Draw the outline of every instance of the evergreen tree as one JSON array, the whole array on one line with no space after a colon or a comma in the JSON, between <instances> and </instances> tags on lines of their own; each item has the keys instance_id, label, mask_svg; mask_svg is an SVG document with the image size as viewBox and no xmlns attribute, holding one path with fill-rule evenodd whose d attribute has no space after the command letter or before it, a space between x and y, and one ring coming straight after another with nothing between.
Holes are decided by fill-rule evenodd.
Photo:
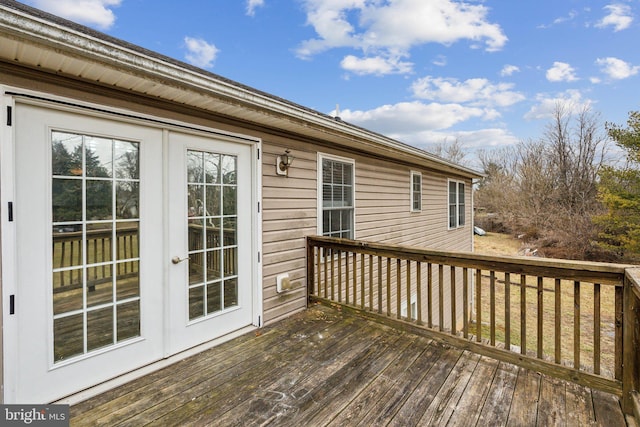
<instances>
[{"instance_id":1,"label":"evergreen tree","mask_svg":"<svg viewBox=\"0 0 640 427\"><path fill-rule=\"evenodd\" d=\"M594 219L602 228L599 238L600 245L625 259L636 260L640 258L640 112L630 112L626 128L612 124L607 125L608 134L626 154L626 163L620 167L605 167L600 174L599 193L600 200L607 209L607 213Z\"/></svg>"}]
</instances>

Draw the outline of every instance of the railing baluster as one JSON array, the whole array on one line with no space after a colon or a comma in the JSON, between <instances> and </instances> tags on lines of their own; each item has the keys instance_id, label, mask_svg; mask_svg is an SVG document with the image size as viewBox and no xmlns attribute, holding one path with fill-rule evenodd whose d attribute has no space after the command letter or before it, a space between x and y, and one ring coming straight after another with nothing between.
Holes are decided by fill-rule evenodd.
<instances>
[{"instance_id":1,"label":"railing baluster","mask_svg":"<svg viewBox=\"0 0 640 427\"><path fill-rule=\"evenodd\" d=\"M322 285L322 272L321 267L322 253L322 249L321 247L317 247L316 255L316 259L317 267L316 266L317 274L317 284L314 288L316 295L320 296L320 289Z\"/></svg>"},{"instance_id":2,"label":"railing baluster","mask_svg":"<svg viewBox=\"0 0 640 427\"><path fill-rule=\"evenodd\" d=\"M555 344L555 363L560 364L561 362L561 334L562 330L561 325L561 317L562 319L561 310L561 279L555 279Z\"/></svg>"},{"instance_id":3,"label":"railing baluster","mask_svg":"<svg viewBox=\"0 0 640 427\"><path fill-rule=\"evenodd\" d=\"M601 313L600 309L601 301L600 288L600 284L594 283L594 352L593 357L594 369L594 373L598 375L600 374L600 363L601 341Z\"/></svg>"},{"instance_id":4,"label":"railing baluster","mask_svg":"<svg viewBox=\"0 0 640 427\"><path fill-rule=\"evenodd\" d=\"M401 319L401 260L397 258L396 273L396 308L397 312L396 315L397 319Z\"/></svg>"},{"instance_id":5,"label":"railing baluster","mask_svg":"<svg viewBox=\"0 0 640 427\"><path fill-rule=\"evenodd\" d=\"M526 319L527 315L526 296L526 290L527 284L526 279L526 275L521 274L521 281L520 286L521 296L520 301L521 299L521 354L526 355L527 342L526 333Z\"/></svg>"},{"instance_id":6,"label":"railing baluster","mask_svg":"<svg viewBox=\"0 0 640 427\"><path fill-rule=\"evenodd\" d=\"M374 281L373 274L373 255L370 254L369 257L369 308L372 312L373 310L373 302L374 294L373 279Z\"/></svg>"},{"instance_id":7,"label":"railing baluster","mask_svg":"<svg viewBox=\"0 0 640 427\"><path fill-rule=\"evenodd\" d=\"M378 267L378 313L381 314L382 312L382 292L383 294L382 285L382 257L378 255L377 259Z\"/></svg>"},{"instance_id":8,"label":"railing baluster","mask_svg":"<svg viewBox=\"0 0 640 427\"><path fill-rule=\"evenodd\" d=\"M387 304L387 316L391 316L391 262L391 258L387 258L387 279L386 284L387 292L386 290Z\"/></svg>"},{"instance_id":9,"label":"railing baluster","mask_svg":"<svg viewBox=\"0 0 640 427\"><path fill-rule=\"evenodd\" d=\"M427 269L427 300L428 310L427 314L428 322L428 327L433 328L432 310L433 306L432 296L433 280L432 276L433 272L432 264L428 262Z\"/></svg>"},{"instance_id":10,"label":"railing baluster","mask_svg":"<svg viewBox=\"0 0 640 427\"><path fill-rule=\"evenodd\" d=\"M339 249L337 252L338 262L338 302L342 302L342 253Z\"/></svg>"},{"instance_id":11,"label":"railing baluster","mask_svg":"<svg viewBox=\"0 0 640 427\"><path fill-rule=\"evenodd\" d=\"M505 272L504 276L505 300L505 349L509 351L511 350L511 290L510 273Z\"/></svg>"},{"instance_id":12,"label":"railing baluster","mask_svg":"<svg viewBox=\"0 0 640 427\"><path fill-rule=\"evenodd\" d=\"M580 351L581 347L580 338L580 281L574 281L574 369L580 369Z\"/></svg>"},{"instance_id":13,"label":"railing baluster","mask_svg":"<svg viewBox=\"0 0 640 427\"><path fill-rule=\"evenodd\" d=\"M412 320L411 308L411 265L409 260L407 260L406 263L406 289L407 293L406 297L407 309L407 318L408 320Z\"/></svg>"},{"instance_id":14,"label":"railing baluster","mask_svg":"<svg viewBox=\"0 0 640 427\"><path fill-rule=\"evenodd\" d=\"M361 255L361 307L364 311L365 307L365 255L363 252Z\"/></svg>"},{"instance_id":15,"label":"railing baluster","mask_svg":"<svg viewBox=\"0 0 640 427\"><path fill-rule=\"evenodd\" d=\"M455 267L451 265L450 270L450 280L451 290L450 289L451 296L451 333L456 336L457 326L457 315L456 292L456 274Z\"/></svg>"},{"instance_id":16,"label":"railing baluster","mask_svg":"<svg viewBox=\"0 0 640 427\"><path fill-rule=\"evenodd\" d=\"M349 265L350 257L350 252L346 250L345 255L345 303L348 305L350 302L350 291L349 293L350 285L350 269Z\"/></svg>"},{"instance_id":17,"label":"railing baluster","mask_svg":"<svg viewBox=\"0 0 640 427\"><path fill-rule=\"evenodd\" d=\"M543 277L538 276L537 281L537 307L538 311L537 320L537 357L541 359L543 356L543 306L543 294L544 290L543 285Z\"/></svg>"},{"instance_id":18,"label":"railing baluster","mask_svg":"<svg viewBox=\"0 0 640 427\"><path fill-rule=\"evenodd\" d=\"M490 274L490 345L495 347L496 322L496 314L495 281L495 271L491 269Z\"/></svg>"},{"instance_id":19,"label":"railing baluster","mask_svg":"<svg viewBox=\"0 0 640 427\"><path fill-rule=\"evenodd\" d=\"M468 298L468 284L469 286L468 277L468 268L464 267L463 270L463 337L468 339L468 322L469 312L468 307L469 303Z\"/></svg>"},{"instance_id":20,"label":"railing baluster","mask_svg":"<svg viewBox=\"0 0 640 427\"><path fill-rule=\"evenodd\" d=\"M421 271L421 263L419 260L416 264L416 276L417 281L416 284L416 288L417 298L416 296L417 304L417 321L418 325L422 325L422 291L421 286L422 288Z\"/></svg>"},{"instance_id":21,"label":"railing baluster","mask_svg":"<svg viewBox=\"0 0 640 427\"><path fill-rule=\"evenodd\" d=\"M324 258L323 263L324 261L324 287L323 285L324 291L324 297L328 299L328 283L329 279L328 270L328 258L330 251L330 249L326 248L324 248L323 252Z\"/></svg>"},{"instance_id":22,"label":"railing baluster","mask_svg":"<svg viewBox=\"0 0 640 427\"><path fill-rule=\"evenodd\" d=\"M623 318L624 288L618 285L615 289L615 348L614 352L615 356L615 379L622 380L623 372L622 368L623 356Z\"/></svg>"},{"instance_id":23,"label":"railing baluster","mask_svg":"<svg viewBox=\"0 0 640 427\"><path fill-rule=\"evenodd\" d=\"M439 296L438 300L439 312L439 331L444 331L444 303L443 305L444 295L443 285L444 279L444 267L441 263L438 266L438 276L439 280L438 286Z\"/></svg>"},{"instance_id":24,"label":"railing baluster","mask_svg":"<svg viewBox=\"0 0 640 427\"><path fill-rule=\"evenodd\" d=\"M352 282L353 290L353 305L356 306L357 304L357 254L358 253L354 252L353 257L353 277L352 279L353 283Z\"/></svg>"},{"instance_id":25,"label":"railing baluster","mask_svg":"<svg viewBox=\"0 0 640 427\"><path fill-rule=\"evenodd\" d=\"M481 289L482 273L481 269L476 269L476 281L475 285L476 307L476 341L481 342L482 336L481 325L481 321L482 317L481 314L482 310L481 303Z\"/></svg>"},{"instance_id":26,"label":"railing baluster","mask_svg":"<svg viewBox=\"0 0 640 427\"><path fill-rule=\"evenodd\" d=\"M331 296L331 300L335 302L335 283L334 279L335 273L335 260L334 251L335 250L331 249L330 254L330 263L331 273L330 280Z\"/></svg>"}]
</instances>

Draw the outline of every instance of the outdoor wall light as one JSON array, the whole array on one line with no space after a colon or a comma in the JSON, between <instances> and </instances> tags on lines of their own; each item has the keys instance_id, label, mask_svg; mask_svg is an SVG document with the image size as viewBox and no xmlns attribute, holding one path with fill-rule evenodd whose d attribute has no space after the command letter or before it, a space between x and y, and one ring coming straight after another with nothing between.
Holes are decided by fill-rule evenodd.
<instances>
[{"instance_id":1,"label":"outdoor wall light","mask_svg":"<svg viewBox=\"0 0 640 427\"><path fill-rule=\"evenodd\" d=\"M286 149L284 155L277 156L276 163L276 171L277 175L288 176L288 170L292 163L293 163L294 157L290 154L290 150Z\"/></svg>"}]
</instances>

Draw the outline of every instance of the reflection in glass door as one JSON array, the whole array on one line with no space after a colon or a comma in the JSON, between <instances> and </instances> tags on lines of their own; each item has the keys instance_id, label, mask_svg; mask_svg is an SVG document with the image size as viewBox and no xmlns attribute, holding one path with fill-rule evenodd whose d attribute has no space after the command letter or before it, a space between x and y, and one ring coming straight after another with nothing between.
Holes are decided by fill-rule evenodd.
<instances>
[{"instance_id":1,"label":"reflection in glass door","mask_svg":"<svg viewBox=\"0 0 640 427\"><path fill-rule=\"evenodd\" d=\"M53 131L51 148L52 168L52 249L53 339L53 362L59 362L140 336L139 224L139 143L86 135Z\"/></svg>"},{"instance_id":2,"label":"reflection in glass door","mask_svg":"<svg viewBox=\"0 0 640 427\"><path fill-rule=\"evenodd\" d=\"M188 315L190 321L209 316L238 305L238 251L237 226L238 212L237 157L203 151L187 150L187 222L189 265L188 294L189 306Z\"/></svg>"}]
</instances>

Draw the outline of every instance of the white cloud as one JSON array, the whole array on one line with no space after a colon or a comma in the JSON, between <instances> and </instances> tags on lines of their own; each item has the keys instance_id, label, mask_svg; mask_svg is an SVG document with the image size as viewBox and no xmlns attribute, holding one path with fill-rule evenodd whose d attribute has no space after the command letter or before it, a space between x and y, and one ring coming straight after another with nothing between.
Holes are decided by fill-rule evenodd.
<instances>
[{"instance_id":1,"label":"white cloud","mask_svg":"<svg viewBox=\"0 0 640 427\"><path fill-rule=\"evenodd\" d=\"M532 107L523 117L528 120L541 119L548 119L552 118L557 106L562 105L570 111L568 112L578 112L591 105L592 105L593 101L589 99L583 99L582 94L576 90L567 90L567 91L553 95L543 94L538 94L536 98L537 104Z\"/></svg>"},{"instance_id":2,"label":"white cloud","mask_svg":"<svg viewBox=\"0 0 640 427\"><path fill-rule=\"evenodd\" d=\"M105 30L109 29L115 22L116 17L111 8L119 6L122 0L32 0L24 2L46 11L70 20Z\"/></svg>"},{"instance_id":3,"label":"white cloud","mask_svg":"<svg viewBox=\"0 0 640 427\"><path fill-rule=\"evenodd\" d=\"M500 50L506 42L507 38L498 24L491 23L487 20L488 8L482 5L444 0L396 0L392 2L373 0L304 0L304 5L307 15L307 23L313 27L318 37L301 42L297 50L298 57L306 58L330 49L344 47L360 50L367 56L388 58L407 57L409 51L413 46L429 43L451 44L461 40L470 40L475 45L482 43L487 51Z\"/></svg>"},{"instance_id":4,"label":"white cloud","mask_svg":"<svg viewBox=\"0 0 640 427\"><path fill-rule=\"evenodd\" d=\"M620 59L612 57L608 57L606 58L597 58L596 63L601 66L601 71L606 74L609 78L618 80L627 78L637 74L640 70L640 66L634 66Z\"/></svg>"},{"instance_id":5,"label":"white cloud","mask_svg":"<svg viewBox=\"0 0 640 427\"><path fill-rule=\"evenodd\" d=\"M446 57L442 55L438 55L432 62L434 65L442 67L447 65L448 62Z\"/></svg>"},{"instance_id":6,"label":"white cloud","mask_svg":"<svg viewBox=\"0 0 640 427\"><path fill-rule=\"evenodd\" d=\"M367 111L352 111L348 109L340 111L340 117L347 122L355 124L381 133L393 137L399 135L409 135L418 132L447 129L458 123L474 118L484 118L491 115L493 111L475 107L467 107L457 104L445 104L433 103L427 104L417 101L412 102L403 102L391 105L386 105Z\"/></svg>"},{"instance_id":7,"label":"white cloud","mask_svg":"<svg viewBox=\"0 0 640 427\"><path fill-rule=\"evenodd\" d=\"M547 70L546 75L547 80L554 82L560 82L564 81L569 82L578 80L575 74L575 69L568 64L563 62L554 62L553 67Z\"/></svg>"},{"instance_id":8,"label":"white cloud","mask_svg":"<svg viewBox=\"0 0 640 427\"><path fill-rule=\"evenodd\" d=\"M428 76L417 80L413 83L412 88L415 97L422 99L444 102L463 103L467 103L473 106L491 106L506 107L512 105L525 99L524 95L518 92L512 90L514 85L510 83L502 83L494 84L483 78L477 78L461 81L451 78L441 78Z\"/></svg>"},{"instance_id":9,"label":"white cloud","mask_svg":"<svg viewBox=\"0 0 640 427\"><path fill-rule=\"evenodd\" d=\"M250 16L254 16L256 8L264 6L264 0L247 0L246 14Z\"/></svg>"},{"instance_id":10,"label":"white cloud","mask_svg":"<svg viewBox=\"0 0 640 427\"><path fill-rule=\"evenodd\" d=\"M413 64L409 62L403 62L398 59L400 58L386 58L381 56L364 58L358 58L352 55L347 55L341 62L341 67L346 70L359 75L373 74L377 75L400 74L411 72Z\"/></svg>"},{"instance_id":11,"label":"white cloud","mask_svg":"<svg viewBox=\"0 0 640 427\"><path fill-rule=\"evenodd\" d=\"M440 144L446 141L451 141L457 139L464 145L465 151L474 152L479 149L494 149L517 144L519 139L507 130L500 128L487 128L478 130L449 132L443 131L426 131L412 134L402 135L396 135L393 137L406 143L428 151L435 144ZM480 170L481 165L474 163L473 156L467 156L471 162L470 166Z\"/></svg>"},{"instance_id":12,"label":"white cloud","mask_svg":"<svg viewBox=\"0 0 640 427\"><path fill-rule=\"evenodd\" d=\"M510 65L508 64L504 66L500 72L501 77L502 76L510 76L517 72L520 72L520 68L514 65Z\"/></svg>"},{"instance_id":13,"label":"white cloud","mask_svg":"<svg viewBox=\"0 0 640 427\"><path fill-rule=\"evenodd\" d=\"M632 15L630 6L618 3L614 3L603 7L610 13L597 23L595 27L604 28L611 26L615 32L627 29L631 24L634 19Z\"/></svg>"},{"instance_id":14,"label":"white cloud","mask_svg":"<svg viewBox=\"0 0 640 427\"><path fill-rule=\"evenodd\" d=\"M185 55L186 60L191 64L203 68L209 68L213 66L213 63L219 51L214 44L211 44L202 39L189 37L187 36L184 41L187 51Z\"/></svg>"}]
</instances>

